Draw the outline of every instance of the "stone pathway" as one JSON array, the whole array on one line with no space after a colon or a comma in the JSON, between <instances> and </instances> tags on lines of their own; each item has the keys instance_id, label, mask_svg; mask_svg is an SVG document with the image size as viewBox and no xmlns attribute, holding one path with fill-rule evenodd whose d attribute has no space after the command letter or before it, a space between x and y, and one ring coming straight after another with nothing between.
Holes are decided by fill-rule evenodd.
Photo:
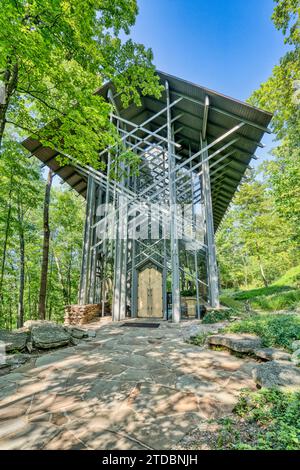
<instances>
[{"instance_id":1,"label":"stone pathway","mask_svg":"<svg viewBox=\"0 0 300 470\"><path fill-rule=\"evenodd\" d=\"M215 351L187 344L184 340L200 331L218 332L218 325L200 325L197 320L175 325L162 322L159 328L125 328L107 321L91 324L88 328L95 331L95 337L76 346L57 350L36 359L34 364L25 365L14 372L0 377L0 449L173 449L188 432L201 426L209 419L229 414L242 387L256 388L250 372L256 363L249 359L240 359L225 351Z\"/></svg>"}]
</instances>

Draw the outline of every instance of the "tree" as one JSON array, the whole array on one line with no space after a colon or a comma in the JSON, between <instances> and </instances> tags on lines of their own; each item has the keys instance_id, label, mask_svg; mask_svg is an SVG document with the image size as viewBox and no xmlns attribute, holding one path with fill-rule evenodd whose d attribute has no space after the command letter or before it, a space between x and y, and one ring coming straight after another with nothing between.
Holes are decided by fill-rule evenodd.
<instances>
[{"instance_id":1,"label":"tree","mask_svg":"<svg viewBox=\"0 0 300 470\"><path fill-rule=\"evenodd\" d=\"M292 226L288 220L280 216L277 212L272 189L265 166L264 164L257 173L249 174L246 182L241 186L239 191L234 198L233 203L224 220L217 234L217 244L222 283L224 287L237 288L241 286L246 287L261 285L267 286L274 280L281 275L290 267L297 263L297 243L291 238Z\"/></svg>"},{"instance_id":2,"label":"tree","mask_svg":"<svg viewBox=\"0 0 300 470\"><path fill-rule=\"evenodd\" d=\"M9 316L8 322L10 326L16 317L18 326L23 326L24 312L24 304L27 246L30 242L34 228L29 216L30 212L37 209L39 201L40 180L41 176L39 166L35 161L28 159L25 152L17 143L6 143L0 162L1 183L0 188L0 202L8 202L0 205L0 255L1 263L0 309L1 317ZM15 300L17 317L14 314L14 304ZM0 318L1 323L5 318Z\"/></svg>"},{"instance_id":3,"label":"tree","mask_svg":"<svg viewBox=\"0 0 300 470\"><path fill-rule=\"evenodd\" d=\"M136 0L52 0L2 0L0 12L0 77L3 87L3 98L0 104L0 146L7 126L22 130L39 138L43 144L59 149L83 162L98 165L98 151L116 139L114 128L108 119L111 106L94 93L107 79L113 81L125 104L132 100L136 103L140 104L140 93L159 96L160 92L159 80L152 64L152 52L130 40L122 41L120 37L121 32L128 34L138 12Z\"/></svg>"},{"instance_id":4,"label":"tree","mask_svg":"<svg viewBox=\"0 0 300 470\"><path fill-rule=\"evenodd\" d=\"M49 214L50 199L51 193L51 189L53 178L53 171L49 168L47 182L45 190L44 202L43 209L43 242L42 255L41 276L40 281L39 304L39 313L40 319L45 320L46 316L46 296L47 290L48 268L49 259L50 237Z\"/></svg>"},{"instance_id":5,"label":"tree","mask_svg":"<svg viewBox=\"0 0 300 470\"><path fill-rule=\"evenodd\" d=\"M300 173L299 169L300 147L300 4L299 0L276 0L276 5L272 18L276 27L284 33L285 41L291 48L280 61L279 65L275 67L271 76L258 90L254 92L249 101L253 104L264 108L274 113L271 125L279 145L272 151L273 159L268 165L268 173L273 190L273 194L278 212L292 223L293 229L292 237L300 241L300 209L299 205L300 195Z\"/></svg>"}]
</instances>

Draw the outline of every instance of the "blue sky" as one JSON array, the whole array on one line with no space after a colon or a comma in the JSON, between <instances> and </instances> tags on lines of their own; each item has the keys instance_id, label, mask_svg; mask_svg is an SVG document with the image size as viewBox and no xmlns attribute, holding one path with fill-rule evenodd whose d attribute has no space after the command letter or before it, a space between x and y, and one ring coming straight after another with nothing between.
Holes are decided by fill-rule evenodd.
<instances>
[{"instance_id":1,"label":"blue sky","mask_svg":"<svg viewBox=\"0 0 300 470\"><path fill-rule=\"evenodd\" d=\"M134 40L152 48L156 67L161 70L242 100L246 100L255 89L270 76L272 70L286 50L282 33L276 30L271 20L274 4L274 0L138 0L139 14L130 35ZM266 145L265 150L257 149L257 155L264 159L272 145L272 137L266 135L263 141Z\"/></svg>"}]
</instances>

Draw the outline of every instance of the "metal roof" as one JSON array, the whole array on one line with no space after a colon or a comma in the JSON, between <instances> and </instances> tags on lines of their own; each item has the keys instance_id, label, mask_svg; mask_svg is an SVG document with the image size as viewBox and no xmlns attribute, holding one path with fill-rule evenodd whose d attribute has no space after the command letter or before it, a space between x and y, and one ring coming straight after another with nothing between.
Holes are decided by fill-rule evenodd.
<instances>
[{"instance_id":1,"label":"metal roof","mask_svg":"<svg viewBox=\"0 0 300 470\"><path fill-rule=\"evenodd\" d=\"M208 151L210 156L234 139L239 139L210 160L210 165L213 169L211 180L212 197L215 231L219 225L245 172L248 167L265 132L270 132L268 128L272 114L254 107L248 104L159 71L157 71L163 85L168 80L171 99L172 103L180 97L184 98L172 107L172 118L176 118L174 125L175 141L181 145L180 149L176 149L176 154L180 157L182 162L192 153L196 153L199 149L201 132L206 111L208 110L206 132L207 143L209 144L241 122L245 125L213 147ZM22 143L28 150L48 166L81 195L85 197L87 182L86 177L70 165L61 165L56 159L58 153L51 149L43 147L38 141L29 137ZM121 117L137 124L141 124L166 106L164 92L159 100L151 96L142 97L142 104L139 108L133 104L123 109L120 94L115 94L115 101L119 110ZM154 131L164 124L164 118L161 114L149 123L150 130ZM107 83L96 92L106 98L109 87L114 90L112 83ZM204 106L208 96L209 106ZM216 163L223 156L222 162Z\"/></svg>"}]
</instances>

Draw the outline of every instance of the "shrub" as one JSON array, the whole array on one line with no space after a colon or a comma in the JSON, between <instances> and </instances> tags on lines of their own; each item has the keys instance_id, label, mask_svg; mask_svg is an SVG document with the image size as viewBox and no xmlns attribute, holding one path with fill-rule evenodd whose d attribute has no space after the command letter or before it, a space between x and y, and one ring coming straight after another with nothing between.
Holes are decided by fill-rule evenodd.
<instances>
[{"instance_id":1,"label":"shrub","mask_svg":"<svg viewBox=\"0 0 300 470\"><path fill-rule=\"evenodd\" d=\"M300 444L300 393L288 393L280 391L276 389L264 390L255 393L247 391L242 393L236 406L234 412L249 423L256 423L261 430L255 438L256 442L251 445L239 441L235 443L234 448L239 449L278 450L299 450Z\"/></svg>"},{"instance_id":2,"label":"shrub","mask_svg":"<svg viewBox=\"0 0 300 470\"><path fill-rule=\"evenodd\" d=\"M264 346L269 347L269 346L282 347L289 350L293 341L300 338L300 316L289 314L284 315L274 314L266 314L262 315L255 315L232 324L225 329L230 332L241 333L250 333L255 334L261 337Z\"/></svg>"},{"instance_id":3,"label":"shrub","mask_svg":"<svg viewBox=\"0 0 300 470\"><path fill-rule=\"evenodd\" d=\"M205 344L206 340L209 335L205 333L203 333L196 336L191 337L188 342L197 346L203 346Z\"/></svg>"},{"instance_id":4,"label":"shrub","mask_svg":"<svg viewBox=\"0 0 300 470\"><path fill-rule=\"evenodd\" d=\"M202 321L203 324L209 324L216 323L221 321L228 320L230 319L234 311L230 310L212 310L205 315Z\"/></svg>"}]
</instances>

